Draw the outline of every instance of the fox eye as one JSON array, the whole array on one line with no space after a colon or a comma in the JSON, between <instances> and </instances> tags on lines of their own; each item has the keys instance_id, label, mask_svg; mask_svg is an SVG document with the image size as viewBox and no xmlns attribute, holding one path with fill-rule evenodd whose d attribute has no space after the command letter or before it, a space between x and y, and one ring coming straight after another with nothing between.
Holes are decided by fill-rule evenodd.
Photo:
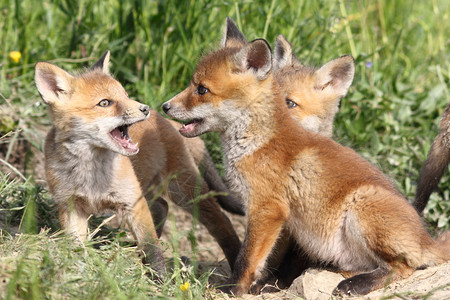
<instances>
[{"instance_id":1,"label":"fox eye","mask_svg":"<svg viewBox=\"0 0 450 300\"><path fill-rule=\"evenodd\" d=\"M286 103L288 108L293 108L298 106L297 103L296 103L293 101L287 98L286 99Z\"/></svg>"},{"instance_id":2,"label":"fox eye","mask_svg":"<svg viewBox=\"0 0 450 300\"><path fill-rule=\"evenodd\" d=\"M101 100L98 104L98 106L103 107L107 107L112 105L113 101L106 99Z\"/></svg>"},{"instance_id":3,"label":"fox eye","mask_svg":"<svg viewBox=\"0 0 450 300\"><path fill-rule=\"evenodd\" d=\"M199 95L203 95L207 93L209 90L202 85L199 85L197 88L197 92Z\"/></svg>"}]
</instances>

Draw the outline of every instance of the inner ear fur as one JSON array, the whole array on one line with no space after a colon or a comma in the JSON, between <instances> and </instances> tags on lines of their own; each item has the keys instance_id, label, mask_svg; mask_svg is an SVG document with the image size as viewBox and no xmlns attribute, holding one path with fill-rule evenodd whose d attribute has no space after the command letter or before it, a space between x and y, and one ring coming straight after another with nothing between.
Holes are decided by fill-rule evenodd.
<instances>
[{"instance_id":1,"label":"inner ear fur","mask_svg":"<svg viewBox=\"0 0 450 300\"><path fill-rule=\"evenodd\" d=\"M74 77L62 69L50 63L44 62L38 62L35 67L35 82L38 90L43 100L46 104L52 104L60 100L61 100L61 95L64 94L69 93L72 85L72 81Z\"/></svg>"},{"instance_id":2,"label":"inner ear fur","mask_svg":"<svg viewBox=\"0 0 450 300\"><path fill-rule=\"evenodd\" d=\"M277 70L287 66L292 66L294 65L301 66L301 64L295 55L294 56L293 50L291 45L284 36L280 34L277 37L274 50L273 59L273 66L274 70Z\"/></svg>"},{"instance_id":3,"label":"inner ear fur","mask_svg":"<svg viewBox=\"0 0 450 300\"><path fill-rule=\"evenodd\" d=\"M345 96L353 80L355 71L354 60L352 56L346 55L328 62L315 72L316 82L316 88L323 90L327 88L331 88L339 97Z\"/></svg>"},{"instance_id":4,"label":"inner ear fur","mask_svg":"<svg viewBox=\"0 0 450 300\"><path fill-rule=\"evenodd\" d=\"M239 52L235 54L234 59L237 67L243 71L250 69L253 70L258 80L266 79L272 68L272 57L271 50L269 44L264 39L258 39L253 41L239 51Z\"/></svg>"}]
</instances>

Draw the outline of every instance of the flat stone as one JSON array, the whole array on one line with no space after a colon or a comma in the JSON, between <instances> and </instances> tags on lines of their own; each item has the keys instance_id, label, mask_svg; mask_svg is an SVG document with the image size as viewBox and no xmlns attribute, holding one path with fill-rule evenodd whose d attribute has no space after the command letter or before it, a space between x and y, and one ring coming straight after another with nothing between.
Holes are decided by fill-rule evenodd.
<instances>
[{"instance_id":1,"label":"flat stone","mask_svg":"<svg viewBox=\"0 0 450 300\"><path fill-rule=\"evenodd\" d=\"M288 291L299 296L307 300L326 300L330 299L333 291L340 282L345 279L341 274L328 271L324 270L312 269L308 269L299 277L295 279Z\"/></svg>"}]
</instances>

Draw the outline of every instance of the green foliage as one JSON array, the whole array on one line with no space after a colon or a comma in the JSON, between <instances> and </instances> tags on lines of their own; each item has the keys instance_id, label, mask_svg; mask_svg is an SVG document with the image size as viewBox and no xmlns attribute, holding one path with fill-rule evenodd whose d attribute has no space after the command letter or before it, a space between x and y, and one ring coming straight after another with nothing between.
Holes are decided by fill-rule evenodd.
<instances>
[{"instance_id":1,"label":"green foliage","mask_svg":"<svg viewBox=\"0 0 450 300\"><path fill-rule=\"evenodd\" d=\"M0 299L76 298L81 299L140 299L152 297L163 299L191 299L208 298L210 293L215 293L210 290L208 280L211 270L199 275L195 265L186 266L181 262L176 243L183 232L174 228L173 244L166 246L173 249L173 260L171 272L159 281L152 280L152 270L141 263L135 245L128 242L125 233L105 227L100 218L93 218L90 224L98 227L91 233L102 232L84 244L62 234L57 223L55 209L45 190L41 187L28 181L21 183L3 176L0 181ZM179 287L187 282L190 286L185 292ZM14 237L10 232L17 233Z\"/></svg>"},{"instance_id":2,"label":"green foliage","mask_svg":"<svg viewBox=\"0 0 450 300\"><path fill-rule=\"evenodd\" d=\"M0 229L12 232L37 233L40 228L50 228L54 231L60 229L56 219L56 212L55 205L50 198L48 193L43 187L28 180L24 182L17 180L12 180L6 175L0 176Z\"/></svg>"},{"instance_id":3,"label":"green foliage","mask_svg":"<svg viewBox=\"0 0 450 300\"><path fill-rule=\"evenodd\" d=\"M352 54L356 60L356 75L348 95L342 100L335 124L335 138L342 143L352 147L390 176L402 192L412 200L419 173L436 134L439 119L450 98L448 87L450 79L449 22L450 6L448 1L398 1L376 0L349 1L263 0L134 1L0 0L0 154L5 162L0 162L0 220L7 231L18 225L29 233L46 226L54 233L58 228L51 196L37 183L41 179L34 175L34 162L29 153L41 153L44 139L43 128L48 128L50 121L33 82L33 66L38 61L50 61L70 71L89 66L107 49L111 50L113 65L111 69L132 97L159 110L161 104L183 89L189 81L199 57L218 45L226 16L232 17L249 40L260 37L266 38L272 45L278 33L284 34L294 47L294 51L304 64L317 66L345 54ZM10 257L14 246L19 248L14 265L5 269L12 276L3 296L22 297L69 297L89 286L92 293L82 298L137 298L155 292L162 297L188 297L178 290L164 291L171 284L156 287L134 267L127 248L107 266L98 262L118 250L116 242L107 242L106 253L90 246L77 252L67 240L44 233L24 236L17 240L2 234L0 242L1 256ZM439 229L450 228L450 175L448 171L442 179L437 193L433 194L425 213L426 221ZM204 138L218 167L222 169L220 143L217 134L208 134ZM25 142L28 146L23 149L24 169L14 171L8 164L18 167L12 160L17 148L23 147ZM23 57L16 63L8 57L12 50L20 51ZM5 177L6 172L28 178L26 182ZM182 272L177 275L177 284L184 283ZM200 288L194 298L198 297L203 294ZM192 273L188 280L195 280ZM124 276L120 282L116 276Z\"/></svg>"},{"instance_id":4,"label":"green foliage","mask_svg":"<svg viewBox=\"0 0 450 300\"><path fill-rule=\"evenodd\" d=\"M186 267L181 264L174 271L172 276L164 279L165 285L151 279L151 269L143 265L137 256L135 247L125 246L115 241L107 241L96 238L85 245L81 245L77 242L60 234L50 234L47 230L35 235L22 234L14 238L4 234L0 234L0 279L0 298L5 299L65 299L69 298L84 299L142 299L146 298L171 299L197 299L208 292L207 287L207 273L197 278L192 271L192 267ZM176 282L189 282L191 287L186 291L182 291Z\"/></svg>"}]
</instances>

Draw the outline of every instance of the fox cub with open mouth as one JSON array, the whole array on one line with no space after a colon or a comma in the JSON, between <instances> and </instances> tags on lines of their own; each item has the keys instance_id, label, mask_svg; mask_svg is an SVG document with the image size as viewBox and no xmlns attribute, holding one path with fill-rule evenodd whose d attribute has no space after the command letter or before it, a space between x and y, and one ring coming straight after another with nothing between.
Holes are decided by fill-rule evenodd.
<instances>
[{"instance_id":1,"label":"fox cub with open mouth","mask_svg":"<svg viewBox=\"0 0 450 300\"><path fill-rule=\"evenodd\" d=\"M389 178L352 150L328 138L305 130L289 114L283 94L273 76L271 49L265 40L257 39L243 47L224 36L221 48L203 57L198 64L188 87L162 106L164 111L171 117L186 122L180 131L184 136L193 137L211 131L220 131L226 166L226 176L231 190L247 203L248 215L246 235L228 284L222 289L238 296L247 292L253 281L257 279L282 229L286 228L311 259L330 264L354 275L338 284L335 294L364 294L385 285L387 281L409 276L417 268L450 260L450 240L434 240L423 227L419 216L414 209L394 186ZM337 67L330 69L318 84L324 90L332 87L351 69Z\"/></svg>"},{"instance_id":2,"label":"fox cub with open mouth","mask_svg":"<svg viewBox=\"0 0 450 300\"><path fill-rule=\"evenodd\" d=\"M210 190L206 182L197 182L200 174L198 165L206 156L203 142L199 139L191 140L183 138L174 127L180 125L167 120L145 105L130 99L121 84L109 74L109 51L89 69L75 77L51 63L39 62L35 68L35 82L43 101L48 105L53 126L47 136L45 146L45 162L47 182L57 206L61 227L82 241L86 238L88 231L88 219L91 214L113 211L130 230L145 255L143 259L159 273L165 273L165 263L158 239L158 235L146 199L153 202L152 209L158 223L163 221L168 209L156 188L169 179L167 190L163 195L193 214L194 209L193 200L198 193L207 194ZM209 197L198 202L198 217L222 248L230 264L234 265L241 244L227 216L223 213L214 197ZM239 200L237 207L228 207L232 212L244 214ZM212 161L207 166L209 176L214 173Z\"/></svg>"}]
</instances>

